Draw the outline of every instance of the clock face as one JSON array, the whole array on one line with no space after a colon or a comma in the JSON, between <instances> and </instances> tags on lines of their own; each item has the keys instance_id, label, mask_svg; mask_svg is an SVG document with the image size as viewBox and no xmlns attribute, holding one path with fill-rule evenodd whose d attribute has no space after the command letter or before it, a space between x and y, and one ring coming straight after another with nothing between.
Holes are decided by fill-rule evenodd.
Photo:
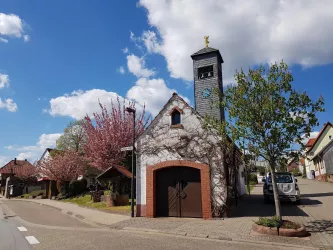
<instances>
[{"instance_id":1,"label":"clock face","mask_svg":"<svg viewBox=\"0 0 333 250\"><path fill-rule=\"evenodd\" d=\"M207 98L211 96L211 89L207 88L202 91L202 96L205 98Z\"/></svg>"}]
</instances>

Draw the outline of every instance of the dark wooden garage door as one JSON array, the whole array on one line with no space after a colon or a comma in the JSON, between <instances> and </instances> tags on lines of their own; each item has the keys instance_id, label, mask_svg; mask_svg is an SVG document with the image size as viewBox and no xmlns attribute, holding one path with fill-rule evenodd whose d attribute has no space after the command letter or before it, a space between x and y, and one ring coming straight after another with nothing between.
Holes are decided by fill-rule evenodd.
<instances>
[{"instance_id":1,"label":"dark wooden garage door","mask_svg":"<svg viewBox=\"0 0 333 250\"><path fill-rule=\"evenodd\" d=\"M201 185L200 180L200 171L201 170L187 167L172 167L163 169L157 171L156 176L156 216L185 217L202 217Z\"/></svg>"}]
</instances>

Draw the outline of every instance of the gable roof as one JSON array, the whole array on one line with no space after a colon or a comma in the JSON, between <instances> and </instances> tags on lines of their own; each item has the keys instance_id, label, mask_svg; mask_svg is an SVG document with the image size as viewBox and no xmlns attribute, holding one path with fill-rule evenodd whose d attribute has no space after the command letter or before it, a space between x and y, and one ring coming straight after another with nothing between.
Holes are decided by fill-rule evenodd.
<instances>
[{"instance_id":1,"label":"gable roof","mask_svg":"<svg viewBox=\"0 0 333 250\"><path fill-rule=\"evenodd\" d=\"M15 159L10 161L5 165L1 168L0 169L0 173L5 173L9 174L13 172L15 174L16 174L20 173L24 171L24 168L29 167L34 167L29 161L25 160L17 160L15 157Z\"/></svg>"},{"instance_id":2,"label":"gable roof","mask_svg":"<svg viewBox=\"0 0 333 250\"><path fill-rule=\"evenodd\" d=\"M315 140L311 146L311 148L306 152L310 152L312 150L319 140L319 139L322 135L328 126L332 127L333 129L333 125L329 122L325 123L323 128L321 130L316 138L314 138Z\"/></svg>"},{"instance_id":3,"label":"gable roof","mask_svg":"<svg viewBox=\"0 0 333 250\"><path fill-rule=\"evenodd\" d=\"M56 152L54 153L59 152L63 151L62 150L49 148L46 148L44 152L39 160L39 161L43 159L46 153L48 152L50 155L51 157L51 152Z\"/></svg>"},{"instance_id":4,"label":"gable roof","mask_svg":"<svg viewBox=\"0 0 333 250\"><path fill-rule=\"evenodd\" d=\"M317 138L318 137L314 138L310 138L306 145L307 149L309 147L313 147L312 146L315 142Z\"/></svg>"},{"instance_id":5,"label":"gable roof","mask_svg":"<svg viewBox=\"0 0 333 250\"><path fill-rule=\"evenodd\" d=\"M142 134L137 138L136 137L136 141L137 141L142 137L148 133L156 124L160 119L162 116L163 111L167 108L170 103L177 99L184 103L184 104L187 108L191 109L192 112L201 119L204 119L204 117L202 116L191 106L181 97L176 93L174 92L172 95L172 96L162 108L158 114L152 121ZM237 152L242 155L242 153L238 147L235 143L233 143L235 147ZM228 136L227 135L227 140L230 142L232 142L231 138Z\"/></svg>"},{"instance_id":6,"label":"gable roof","mask_svg":"<svg viewBox=\"0 0 333 250\"><path fill-rule=\"evenodd\" d=\"M224 62L222 57L218 49L213 48L209 47L206 47L198 51L191 55L192 60L193 59L197 56L205 54L213 53L217 53L217 54L220 59L222 63Z\"/></svg>"},{"instance_id":7,"label":"gable roof","mask_svg":"<svg viewBox=\"0 0 333 250\"><path fill-rule=\"evenodd\" d=\"M107 169L102 173L96 177L96 179L103 178L111 178L109 177L113 174L110 172L114 171L118 172L129 178L132 178L132 173L124 167L122 166L117 165L113 165ZM135 176L134 177L135 179Z\"/></svg>"},{"instance_id":8,"label":"gable roof","mask_svg":"<svg viewBox=\"0 0 333 250\"><path fill-rule=\"evenodd\" d=\"M46 148L40 159L40 160L44 158L44 157L47 152L49 153L54 149L48 148Z\"/></svg>"},{"instance_id":9,"label":"gable roof","mask_svg":"<svg viewBox=\"0 0 333 250\"><path fill-rule=\"evenodd\" d=\"M155 117L144 131L136 140L136 141L138 140L145 135L151 130L151 128L155 126L157 122L162 116L163 111L166 109L171 102L177 99L181 101L185 104L185 106L189 108L197 115L201 117L199 113L187 103L184 99L177 95L178 94L174 92L171 97L162 108L158 114Z\"/></svg>"}]
</instances>

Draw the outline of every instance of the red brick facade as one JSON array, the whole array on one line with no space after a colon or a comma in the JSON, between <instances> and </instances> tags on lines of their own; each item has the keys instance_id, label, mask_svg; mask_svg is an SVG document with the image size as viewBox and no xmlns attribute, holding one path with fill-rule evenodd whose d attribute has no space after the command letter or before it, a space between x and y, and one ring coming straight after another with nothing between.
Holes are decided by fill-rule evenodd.
<instances>
[{"instance_id":1,"label":"red brick facade","mask_svg":"<svg viewBox=\"0 0 333 250\"><path fill-rule=\"evenodd\" d=\"M136 216L139 217L145 217L146 215L146 205L138 204L136 206Z\"/></svg>"},{"instance_id":2,"label":"red brick facade","mask_svg":"<svg viewBox=\"0 0 333 250\"><path fill-rule=\"evenodd\" d=\"M156 171L163 168L174 167L188 167L195 168L200 170L201 180L201 186L202 208L202 214L204 219L211 219L212 217L211 207L210 190L210 180L209 167L208 165L184 160L169 160L171 161L166 161L156 164L152 166L147 166L146 173L146 205L143 209L142 204L140 208L140 213L143 214L144 209L146 216L152 218L156 216Z\"/></svg>"}]
</instances>

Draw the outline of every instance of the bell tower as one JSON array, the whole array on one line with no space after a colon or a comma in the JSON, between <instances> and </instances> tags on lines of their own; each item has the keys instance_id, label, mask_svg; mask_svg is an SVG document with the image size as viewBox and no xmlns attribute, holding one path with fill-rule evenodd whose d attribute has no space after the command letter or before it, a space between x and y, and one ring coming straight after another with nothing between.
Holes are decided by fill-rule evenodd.
<instances>
[{"instance_id":1,"label":"bell tower","mask_svg":"<svg viewBox=\"0 0 333 250\"><path fill-rule=\"evenodd\" d=\"M221 121L225 120L224 119L224 109L222 108L213 106L212 103L216 104L219 100L219 96L212 92L215 89L219 89L222 94L223 92L222 65L223 60L219 50L212 48L208 46L208 36L204 36L206 47L202 49L191 55L193 62L194 86L194 90L195 108L198 113L203 116L208 115L213 117Z\"/></svg>"}]
</instances>

